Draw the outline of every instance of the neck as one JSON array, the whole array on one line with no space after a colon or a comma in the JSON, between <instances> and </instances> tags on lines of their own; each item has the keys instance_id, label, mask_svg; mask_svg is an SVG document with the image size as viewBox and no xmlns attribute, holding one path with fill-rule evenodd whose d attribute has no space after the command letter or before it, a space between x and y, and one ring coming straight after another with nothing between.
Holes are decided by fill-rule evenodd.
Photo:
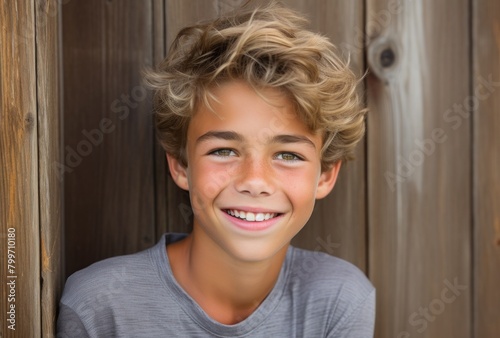
<instances>
[{"instance_id":1,"label":"neck","mask_svg":"<svg viewBox=\"0 0 500 338\"><path fill-rule=\"evenodd\" d=\"M234 324L246 318L257 308L270 292L278 279L282 264L285 258L288 245L282 248L278 253L268 260L255 262L241 261L229 255L199 232L194 231L186 239L168 246L167 250L174 275L178 282L184 289L202 308L210 317L224 324Z\"/></svg>"}]
</instances>

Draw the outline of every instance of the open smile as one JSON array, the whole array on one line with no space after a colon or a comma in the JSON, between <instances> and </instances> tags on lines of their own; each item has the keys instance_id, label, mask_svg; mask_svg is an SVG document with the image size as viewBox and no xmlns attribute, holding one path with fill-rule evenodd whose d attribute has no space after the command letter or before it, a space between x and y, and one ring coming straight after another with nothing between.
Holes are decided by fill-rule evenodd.
<instances>
[{"instance_id":1,"label":"open smile","mask_svg":"<svg viewBox=\"0 0 500 338\"><path fill-rule=\"evenodd\" d=\"M237 218L251 222L260 222L274 218L280 215L279 213L258 212L254 213L254 212L238 210L234 209L226 209L225 212L230 215L236 218Z\"/></svg>"},{"instance_id":2,"label":"open smile","mask_svg":"<svg viewBox=\"0 0 500 338\"><path fill-rule=\"evenodd\" d=\"M222 209L223 213L230 222L230 223L243 230L252 232L257 231L262 231L270 228L274 225L278 223L284 214L268 211L245 211L237 209Z\"/></svg>"}]
</instances>

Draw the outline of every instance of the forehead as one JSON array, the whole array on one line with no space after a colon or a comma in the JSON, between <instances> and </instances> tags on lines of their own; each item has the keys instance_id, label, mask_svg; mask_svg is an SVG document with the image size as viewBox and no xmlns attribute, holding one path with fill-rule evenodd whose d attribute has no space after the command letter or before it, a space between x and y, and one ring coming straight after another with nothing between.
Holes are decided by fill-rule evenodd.
<instances>
[{"instance_id":1,"label":"forehead","mask_svg":"<svg viewBox=\"0 0 500 338\"><path fill-rule=\"evenodd\" d=\"M221 140L233 141L249 145L280 144L290 143L308 145L317 150L321 149L322 137L317 133L312 132L303 121L299 118L289 97L279 90L272 88L267 88L257 91L244 82L228 82L213 89L209 104L200 104L188 127L188 147L194 147L205 142Z\"/></svg>"},{"instance_id":2,"label":"forehead","mask_svg":"<svg viewBox=\"0 0 500 338\"><path fill-rule=\"evenodd\" d=\"M204 100L199 103L193 115L190 125L197 126L208 123L221 125L219 126L231 125L234 127L240 126L249 128L255 124L265 122L274 127L279 126L284 129L289 128L295 128L300 125L303 129L309 129L296 112L294 103L283 90L276 88L263 88L255 89L245 82L238 80L225 82L211 87Z\"/></svg>"}]
</instances>

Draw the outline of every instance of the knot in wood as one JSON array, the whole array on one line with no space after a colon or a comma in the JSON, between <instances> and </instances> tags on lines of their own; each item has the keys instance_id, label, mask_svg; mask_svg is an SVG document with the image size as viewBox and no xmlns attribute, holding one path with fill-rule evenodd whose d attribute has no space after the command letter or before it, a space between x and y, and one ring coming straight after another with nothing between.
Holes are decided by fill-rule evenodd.
<instances>
[{"instance_id":1,"label":"knot in wood","mask_svg":"<svg viewBox=\"0 0 500 338\"><path fill-rule=\"evenodd\" d=\"M25 129L27 130L32 130L35 124L35 118L33 113L29 112L25 115L24 119Z\"/></svg>"},{"instance_id":2,"label":"knot in wood","mask_svg":"<svg viewBox=\"0 0 500 338\"><path fill-rule=\"evenodd\" d=\"M380 57L380 63L383 68L387 68L392 66L394 64L395 60L395 54L392 48L388 47L381 52Z\"/></svg>"},{"instance_id":3,"label":"knot in wood","mask_svg":"<svg viewBox=\"0 0 500 338\"><path fill-rule=\"evenodd\" d=\"M378 37L371 42L368 47L368 61L370 68L376 76L385 82L388 82L397 72L400 61L398 45L394 39L386 35Z\"/></svg>"}]
</instances>

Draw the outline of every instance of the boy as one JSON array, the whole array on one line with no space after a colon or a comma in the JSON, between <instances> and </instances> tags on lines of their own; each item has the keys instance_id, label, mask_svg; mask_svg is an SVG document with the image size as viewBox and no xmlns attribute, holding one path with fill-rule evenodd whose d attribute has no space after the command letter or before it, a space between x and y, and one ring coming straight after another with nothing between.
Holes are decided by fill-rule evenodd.
<instances>
[{"instance_id":1,"label":"boy","mask_svg":"<svg viewBox=\"0 0 500 338\"><path fill-rule=\"evenodd\" d=\"M274 3L253 10L245 7L228 16L181 30L168 55L157 72L148 75L148 82L156 90L155 101L156 119L159 138L166 151L170 172L178 187L189 191L194 214L193 229L189 235L166 234L154 248L132 255L113 258L97 263L75 274L68 279L62 299L58 327L61 336L80 337L359 337L373 337L375 291L362 272L350 264L334 257L291 247L290 241L309 219L316 200L324 197L333 189L342 160L347 159L364 132L364 116L356 92L357 81L347 65L338 58L328 40L303 28L304 20L294 12Z\"/></svg>"}]
</instances>

